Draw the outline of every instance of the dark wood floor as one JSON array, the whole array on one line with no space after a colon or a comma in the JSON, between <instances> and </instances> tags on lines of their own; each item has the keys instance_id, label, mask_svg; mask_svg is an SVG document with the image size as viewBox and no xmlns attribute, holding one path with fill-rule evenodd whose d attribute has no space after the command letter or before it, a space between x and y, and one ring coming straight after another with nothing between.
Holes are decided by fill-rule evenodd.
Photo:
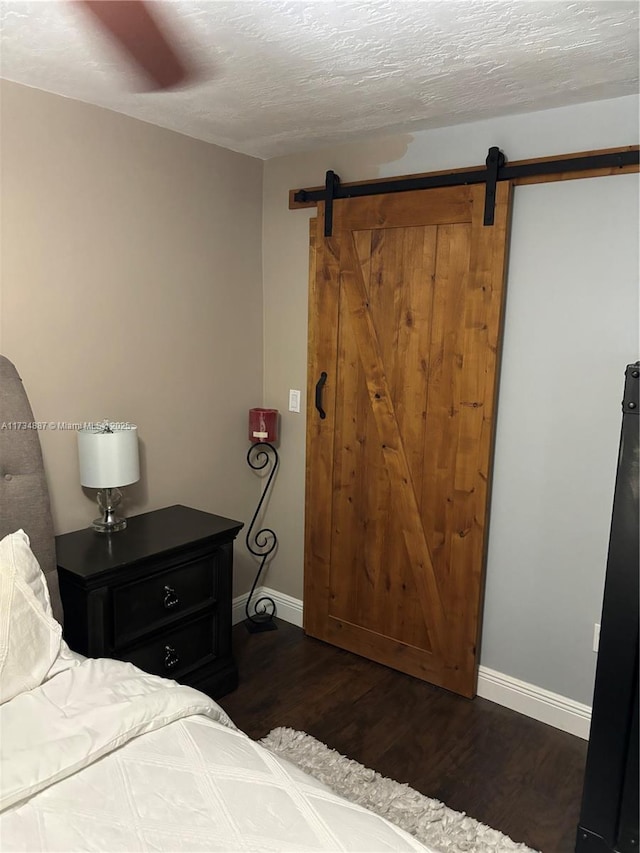
<instances>
[{"instance_id":1,"label":"dark wood floor","mask_svg":"<svg viewBox=\"0 0 640 853\"><path fill-rule=\"evenodd\" d=\"M574 848L586 754L586 742L480 698L470 701L305 636L301 629L279 621L279 631L250 635L241 623L234 628L235 655L240 671L240 688L219 701L238 726L256 740L280 725L305 731L341 753L473 817L544 853L570 853Z\"/></svg>"}]
</instances>

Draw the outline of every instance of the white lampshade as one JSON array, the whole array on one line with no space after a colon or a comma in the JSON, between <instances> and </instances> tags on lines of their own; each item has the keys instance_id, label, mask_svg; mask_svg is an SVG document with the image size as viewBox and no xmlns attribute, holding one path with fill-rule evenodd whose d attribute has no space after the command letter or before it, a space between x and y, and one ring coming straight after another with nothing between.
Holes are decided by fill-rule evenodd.
<instances>
[{"instance_id":1,"label":"white lampshade","mask_svg":"<svg viewBox=\"0 0 640 853\"><path fill-rule=\"evenodd\" d=\"M137 482L140 478L137 427L131 424L123 425L108 424L111 431L105 431L105 424L78 430L78 446L80 469L80 481L83 486L94 488L116 488Z\"/></svg>"}]
</instances>

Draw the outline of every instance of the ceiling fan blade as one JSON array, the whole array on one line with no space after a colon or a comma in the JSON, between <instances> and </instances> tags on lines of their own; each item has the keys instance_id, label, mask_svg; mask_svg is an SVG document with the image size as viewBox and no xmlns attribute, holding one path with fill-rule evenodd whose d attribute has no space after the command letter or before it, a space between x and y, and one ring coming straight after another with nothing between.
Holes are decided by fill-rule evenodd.
<instances>
[{"instance_id":1,"label":"ceiling fan blade","mask_svg":"<svg viewBox=\"0 0 640 853\"><path fill-rule=\"evenodd\" d=\"M162 31L144 0L76 0L99 21L100 25L150 80L156 89L167 89L185 82L191 76L188 68Z\"/></svg>"}]
</instances>

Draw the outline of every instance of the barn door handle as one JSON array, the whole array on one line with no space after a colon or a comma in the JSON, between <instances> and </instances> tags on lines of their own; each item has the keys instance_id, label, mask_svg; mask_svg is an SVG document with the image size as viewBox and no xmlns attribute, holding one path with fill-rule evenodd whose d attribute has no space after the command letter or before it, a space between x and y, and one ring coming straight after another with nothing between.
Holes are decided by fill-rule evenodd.
<instances>
[{"instance_id":1,"label":"barn door handle","mask_svg":"<svg viewBox=\"0 0 640 853\"><path fill-rule=\"evenodd\" d=\"M321 419L326 419L326 413L322 406L322 399L323 389L327 379L327 373L323 371L320 376L315 388L315 406L319 413Z\"/></svg>"}]
</instances>

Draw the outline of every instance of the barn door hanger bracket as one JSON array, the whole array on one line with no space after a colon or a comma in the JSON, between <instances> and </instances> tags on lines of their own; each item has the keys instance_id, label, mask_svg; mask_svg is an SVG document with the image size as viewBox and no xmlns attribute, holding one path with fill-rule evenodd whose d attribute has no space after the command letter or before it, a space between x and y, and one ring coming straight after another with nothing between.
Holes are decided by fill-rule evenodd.
<instances>
[{"instance_id":1,"label":"barn door hanger bracket","mask_svg":"<svg viewBox=\"0 0 640 853\"><path fill-rule=\"evenodd\" d=\"M333 224L333 202L340 188L340 179L338 175L331 170L327 170L325 177L325 213L324 236L328 237L332 236Z\"/></svg>"},{"instance_id":2,"label":"barn door hanger bracket","mask_svg":"<svg viewBox=\"0 0 640 853\"><path fill-rule=\"evenodd\" d=\"M342 187L340 177L332 170L326 171L324 192L317 199L325 202L324 219L324 237L331 237L333 230L333 208L335 200L357 196L413 190L441 186L461 185L468 183L486 183L484 218L484 225L493 225L495 208L496 186L499 179L499 171L504 167L506 160L505 155L496 147L491 147L486 158L486 170L475 170L471 172L435 176L431 179L427 178L413 178L385 181L380 184ZM303 201L311 200L313 194L301 189L296 195L296 200Z\"/></svg>"},{"instance_id":3,"label":"barn door hanger bracket","mask_svg":"<svg viewBox=\"0 0 640 853\"><path fill-rule=\"evenodd\" d=\"M484 226L492 226L494 223L496 192L496 188L499 177L499 170L505 165L506 159L503 153L496 147L490 147L488 153L486 160L487 173L486 180L485 196L484 217Z\"/></svg>"}]
</instances>

